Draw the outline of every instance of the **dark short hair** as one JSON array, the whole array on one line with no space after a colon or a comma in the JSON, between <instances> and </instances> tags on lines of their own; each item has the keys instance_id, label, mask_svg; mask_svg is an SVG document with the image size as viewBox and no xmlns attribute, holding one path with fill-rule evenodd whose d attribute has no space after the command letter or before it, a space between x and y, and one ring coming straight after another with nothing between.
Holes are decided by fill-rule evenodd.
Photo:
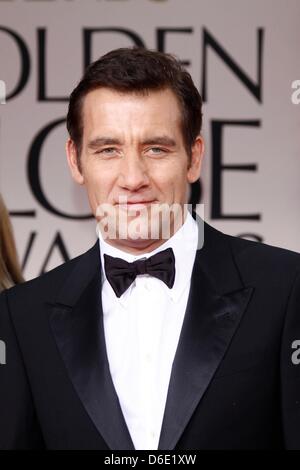
<instances>
[{"instance_id":1,"label":"dark short hair","mask_svg":"<svg viewBox=\"0 0 300 470\"><path fill-rule=\"evenodd\" d=\"M158 90L169 89L173 91L178 100L182 113L181 126L184 144L188 155L190 155L192 146L201 129L202 123L202 99L190 75L183 67L174 55L138 47L120 48L109 52L88 66L82 78L70 95L67 119L67 130L76 147L78 162L80 167L80 156L82 149L83 123L82 112L83 98L91 91L103 87L122 92L129 92L144 94L152 90Z\"/></svg>"}]
</instances>

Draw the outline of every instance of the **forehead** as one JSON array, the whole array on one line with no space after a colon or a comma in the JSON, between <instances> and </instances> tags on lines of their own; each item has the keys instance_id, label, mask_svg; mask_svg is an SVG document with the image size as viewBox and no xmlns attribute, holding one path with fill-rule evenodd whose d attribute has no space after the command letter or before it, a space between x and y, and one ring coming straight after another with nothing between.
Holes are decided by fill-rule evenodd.
<instances>
[{"instance_id":1,"label":"forehead","mask_svg":"<svg viewBox=\"0 0 300 470\"><path fill-rule=\"evenodd\" d=\"M120 92L107 88L99 88L88 93L84 99L83 108L83 123L85 135L90 135L94 132L99 132L99 128L115 132L129 130L137 132L156 131L156 130L172 132L178 132L180 128L181 116L181 110L176 96L172 90L168 89L150 91L145 94L141 94L130 92Z\"/></svg>"}]
</instances>

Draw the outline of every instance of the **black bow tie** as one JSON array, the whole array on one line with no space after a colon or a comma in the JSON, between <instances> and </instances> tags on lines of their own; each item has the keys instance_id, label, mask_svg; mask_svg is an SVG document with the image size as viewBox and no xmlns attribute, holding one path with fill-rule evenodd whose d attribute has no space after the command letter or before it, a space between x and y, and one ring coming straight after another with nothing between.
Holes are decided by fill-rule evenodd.
<instances>
[{"instance_id":1,"label":"black bow tie","mask_svg":"<svg viewBox=\"0 0 300 470\"><path fill-rule=\"evenodd\" d=\"M161 280L170 288L173 286L175 278L175 256L171 247L148 258L143 258L130 263L120 258L112 257L104 254L104 261L106 277L113 289L117 297L120 297L125 292L135 279L137 275L146 273Z\"/></svg>"}]
</instances>

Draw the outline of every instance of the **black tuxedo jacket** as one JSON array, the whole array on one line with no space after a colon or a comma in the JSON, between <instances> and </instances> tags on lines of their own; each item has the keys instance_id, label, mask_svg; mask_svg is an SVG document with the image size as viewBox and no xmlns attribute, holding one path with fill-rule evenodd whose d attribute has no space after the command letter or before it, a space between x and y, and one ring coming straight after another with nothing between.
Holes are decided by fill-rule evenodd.
<instances>
[{"instance_id":1,"label":"black tuxedo jacket","mask_svg":"<svg viewBox=\"0 0 300 470\"><path fill-rule=\"evenodd\" d=\"M292 360L294 340L300 340L300 255L294 252L226 235L205 223L204 247L197 252L193 269L191 287L181 335L173 364L159 444L160 450L231 449L300 449L300 366ZM0 297L0 338L6 344L6 364L0 365L0 449L80 449L135 450L124 419L110 373L105 343L101 302L99 240L89 251L38 278L7 290Z\"/></svg>"}]
</instances>

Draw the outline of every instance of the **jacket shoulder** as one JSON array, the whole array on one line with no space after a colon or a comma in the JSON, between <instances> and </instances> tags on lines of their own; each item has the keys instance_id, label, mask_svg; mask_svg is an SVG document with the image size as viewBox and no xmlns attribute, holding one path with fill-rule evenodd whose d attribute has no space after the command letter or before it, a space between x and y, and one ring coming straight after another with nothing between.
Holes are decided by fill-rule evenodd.
<instances>
[{"instance_id":1,"label":"jacket shoulder","mask_svg":"<svg viewBox=\"0 0 300 470\"><path fill-rule=\"evenodd\" d=\"M85 252L74 258L41 275L35 278L12 287L6 290L8 298L17 298L25 300L27 299L32 300L32 296L34 295L36 299L41 299L45 296L50 299L55 297L57 293L66 280L78 265L80 265L81 261L88 257L95 250L97 243Z\"/></svg>"},{"instance_id":2,"label":"jacket shoulder","mask_svg":"<svg viewBox=\"0 0 300 470\"><path fill-rule=\"evenodd\" d=\"M216 240L222 238L225 243L229 246L238 267L248 273L252 272L259 276L260 274L273 276L277 273L279 275L288 275L293 277L295 273L300 270L300 253L292 250L276 246L261 242L246 239L224 233L209 225L209 230Z\"/></svg>"}]
</instances>

